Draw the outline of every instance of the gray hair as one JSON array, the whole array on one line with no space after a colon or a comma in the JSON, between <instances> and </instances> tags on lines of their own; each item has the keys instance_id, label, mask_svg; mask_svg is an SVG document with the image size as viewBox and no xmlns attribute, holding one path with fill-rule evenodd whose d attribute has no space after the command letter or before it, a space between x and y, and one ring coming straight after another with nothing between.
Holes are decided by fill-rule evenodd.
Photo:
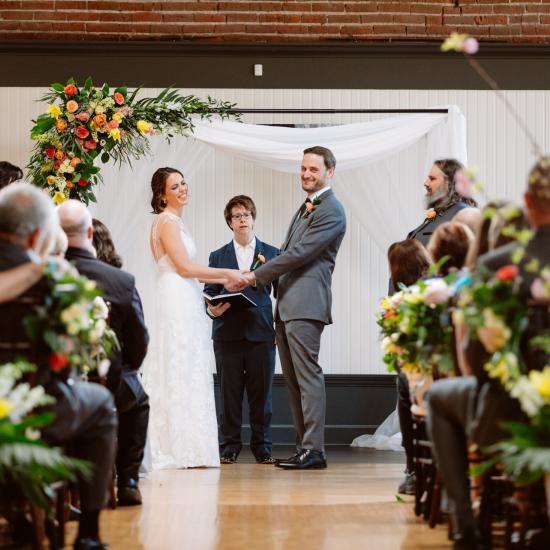
<instances>
[{"instance_id":1,"label":"gray hair","mask_svg":"<svg viewBox=\"0 0 550 550\"><path fill-rule=\"evenodd\" d=\"M25 182L9 185L0 191L0 232L24 238L28 237L37 230L41 232L48 231L57 221L56 211L50 198L36 187Z\"/></svg>"}]
</instances>

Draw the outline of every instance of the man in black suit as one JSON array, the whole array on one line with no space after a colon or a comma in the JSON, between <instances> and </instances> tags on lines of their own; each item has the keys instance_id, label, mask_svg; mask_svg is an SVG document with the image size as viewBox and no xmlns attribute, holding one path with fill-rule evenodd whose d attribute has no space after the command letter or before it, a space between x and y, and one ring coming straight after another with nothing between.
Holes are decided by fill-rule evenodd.
<instances>
[{"instance_id":1,"label":"man in black suit","mask_svg":"<svg viewBox=\"0 0 550 550\"><path fill-rule=\"evenodd\" d=\"M258 464L273 464L274 460L271 455L272 447L270 428L272 413L272 387L275 363L275 336L273 315L270 295L272 284L256 288L250 287L242 292L258 306L244 309L231 309L230 304L208 305L207 311L214 320L212 333L217 369L221 391L221 408L220 421L222 441L220 445L221 462L227 464L236 462L242 447L241 435L242 405L245 387L248 401L251 432L250 446ZM251 198L240 194L229 200L224 211L226 223L234 234L233 240L210 254L209 266L217 268L233 268L247 271L268 261L278 254L278 249L260 241L254 234L254 224L256 217L256 208ZM203 290L211 296L224 292L223 285L207 284Z\"/></svg>"},{"instance_id":2,"label":"man in black suit","mask_svg":"<svg viewBox=\"0 0 550 550\"><path fill-rule=\"evenodd\" d=\"M93 234L92 217L84 204L74 200L69 200L58 207L60 223L68 238L69 246L65 257L75 264L79 272L96 281L110 307L110 325L116 334L122 349L112 359L107 378L107 386L114 396L119 417L118 446L116 459L118 492L117 497L119 505L140 505L142 501L138 485L138 474L140 465L143 459L149 415L149 404L148 397L141 384L138 371L145 356L149 339L143 316L142 306L135 284L135 278L128 273L104 263L96 258L93 246Z\"/></svg>"},{"instance_id":3,"label":"man in black suit","mask_svg":"<svg viewBox=\"0 0 550 550\"><path fill-rule=\"evenodd\" d=\"M47 279L42 279L16 299L0 304L0 343L19 344L20 349L14 352L13 347L0 345L0 363L9 362L20 356L24 356L37 365L36 382L44 387L47 393L55 397L56 403L50 407L55 415L53 422L41 430L42 437L49 444L66 446L69 454L88 461L93 465L92 479L80 482L80 501L82 512L77 539L74 546L76 550L99 550L108 548L99 539L98 526L100 510L104 507L108 485L111 478L115 447L117 419L112 397L109 391L99 385L74 381L67 372L53 372L48 362L51 352L44 344L37 344L33 350L22 320L34 314L36 306L44 306L49 290ZM55 229L59 230L56 212L49 198L35 187L25 183L8 186L0 192L0 272L30 262L30 251L44 248L44 243ZM25 345L29 346L29 350L25 352Z\"/></svg>"},{"instance_id":4,"label":"man in black suit","mask_svg":"<svg viewBox=\"0 0 550 550\"><path fill-rule=\"evenodd\" d=\"M480 342L476 340L469 344L465 350L468 363L474 375L452 379L435 381L428 393L428 425L434 445L439 470L448 493L455 532L455 548L472 548L481 547L471 507L468 474L467 443L470 438L482 448L500 441L507 436L501 424L507 421L525 421L517 401L511 398L497 380L490 379L483 366L489 356ZM536 275L525 269L526 264L534 258L538 261L541 269L550 264L550 159L541 159L529 174L528 187L524 196L525 206L535 234L526 247L524 258L519 266L521 281L520 295L527 301L532 299L530 287ZM539 369L548 363L549 356L542 352L533 353L526 344L532 337L546 332L550 326L547 304L533 304L529 306L528 325L522 337L522 355L528 369ZM478 260L478 269L494 271L503 266L512 263L511 254L517 244L513 243L487 254Z\"/></svg>"},{"instance_id":5,"label":"man in black suit","mask_svg":"<svg viewBox=\"0 0 550 550\"><path fill-rule=\"evenodd\" d=\"M409 232L406 239L417 239L422 245L427 246L431 236L438 226L445 222L450 222L459 212L477 205L473 199L462 197L457 189L457 174L465 168L460 162L454 159L441 159L434 162L424 183L426 192L425 196L426 216L423 222L416 228ZM398 487L398 492L402 494L414 494L416 481L413 466L412 450L413 446L412 416L410 412L411 400L407 377L401 372L397 377L398 397L398 413L403 443L406 455L407 467L405 473L405 477ZM389 293L394 293L393 283L390 278Z\"/></svg>"}]
</instances>

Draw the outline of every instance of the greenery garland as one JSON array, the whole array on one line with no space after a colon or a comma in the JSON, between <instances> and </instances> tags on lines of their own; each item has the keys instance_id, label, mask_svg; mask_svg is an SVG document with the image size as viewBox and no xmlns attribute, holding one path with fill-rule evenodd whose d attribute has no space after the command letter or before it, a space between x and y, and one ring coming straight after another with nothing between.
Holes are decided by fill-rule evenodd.
<instances>
[{"instance_id":1,"label":"greenery garland","mask_svg":"<svg viewBox=\"0 0 550 550\"><path fill-rule=\"evenodd\" d=\"M187 135L193 131L193 116L209 119L215 114L222 118L237 117L232 111L234 104L209 97L206 102L192 95L181 95L177 89L166 88L158 96L138 99L139 87L131 93L124 87L111 88L107 83L100 87L95 87L90 77L81 88L72 77L65 85L57 83L51 85L51 90L40 99L49 103L46 113L34 120L30 138L36 141L27 169L32 183L48 191L57 205L70 198L77 199L87 204L96 200L92 187L103 181L96 161L98 157L104 164L112 158L122 165L149 153L148 137L157 134L163 135L169 140L175 135Z\"/></svg>"}]
</instances>

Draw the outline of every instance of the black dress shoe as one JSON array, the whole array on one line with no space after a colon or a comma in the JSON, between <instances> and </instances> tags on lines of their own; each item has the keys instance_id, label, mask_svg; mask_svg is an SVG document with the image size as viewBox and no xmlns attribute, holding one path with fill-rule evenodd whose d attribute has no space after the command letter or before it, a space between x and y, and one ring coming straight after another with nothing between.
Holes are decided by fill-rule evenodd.
<instances>
[{"instance_id":1,"label":"black dress shoe","mask_svg":"<svg viewBox=\"0 0 550 550\"><path fill-rule=\"evenodd\" d=\"M105 544L101 543L100 539L92 538L85 538L81 539L77 539L74 544L74 550L109 550L109 547Z\"/></svg>"},{"instance_id":2,"label":"black dress shoe","mask_svg":"<svg viewBox=\"0 0 550 550\"><path fill-rule=\"evenodd\" d=\"M280 463L286 463L295 462L302 452L302 450L297 450L294 455L290 457L285 459L281 459L275 458L275 465L277 465Z\"/></svg>"},{"instance_id":3,"label":"black dress shoe","mask_svg":"<svg viewBox=\"0 0 550 550\"><path fill-rule=\"evenodd\" d=\"M324 453L316 450L305 449L292 461L285 462L283 461L277 463L276 466L283 469L290 470L317 469L323 469L327 468L327 462Z\"/></svg>"},{"instance_id":4,"label":"black dress shoe","mask_svg":"<svg viewBox=\"0 0 550 550\"><path fill-rule=\"evenodd\" d=\"M255 456L256 462L259 464L276 464L276 459L274 459L270 453L266 452L265 453L259 454Z\"/></svg>"},{"instance_id":5,"label":"black dress shoe","mask_svg":"<svg viewBox=\"0 0 550 550\"><path fill-rule=\"evenodd\" d=\"M119 506L133 506L142 504L142 496L138 487L138 482L134 479L130 479L123 485L119 485L117 493L117 502Z\"/></svg>"},{"instance_id":6,"label":"black dress shoe","mask_svg":"<svg viewBox=\"0 0 550 550\"><path fill-rule=\"evenodd\" d=\"M233 464L237 462L238 454L237 452L224 452L220 458L221 465L222 464Z\"/></svg>"},{"instance_id":7,"label":"black dress shoe","mask_svg":"<svg viewBox=\"0 0 550 550\"><path fill-rule=\"evenodd\" d=\"M472 527L471 528L459 533L455 533L453 537L453 550L489 550L490 546L484 542L477 529Z\"/></svg>"}]
</instances>

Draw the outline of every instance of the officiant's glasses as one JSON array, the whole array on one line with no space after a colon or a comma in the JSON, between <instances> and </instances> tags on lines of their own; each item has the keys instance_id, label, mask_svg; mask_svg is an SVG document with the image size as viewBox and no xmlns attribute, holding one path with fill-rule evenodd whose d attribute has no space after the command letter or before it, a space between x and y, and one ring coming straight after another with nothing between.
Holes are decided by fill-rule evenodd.
<instances>
[{"instance_id":1,"label":"officiant's glasses","mask_svg":"<svg viewBox=\"0 0 550 550\"><path fill-rule=\"evenodd\" d=\"M240 221L241 219L245 220L249 220L252 216L252 214L250 213L243 213L239 214L235 214L231 215L231 219L234 221Z\"/></svg>"}]
</instances>

